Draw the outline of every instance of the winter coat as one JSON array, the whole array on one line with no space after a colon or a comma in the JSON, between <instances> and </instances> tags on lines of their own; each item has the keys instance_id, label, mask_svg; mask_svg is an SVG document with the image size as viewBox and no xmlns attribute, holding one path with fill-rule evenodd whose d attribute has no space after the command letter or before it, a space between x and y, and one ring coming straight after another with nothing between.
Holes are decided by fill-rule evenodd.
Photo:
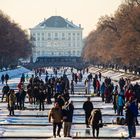
<instances>
[{"instance_id":1,"label":"winter coat","mask_svg":"<svg viewBox=\"0 0 140 140\"><path fill-rule=\"evenodd\" d=\"M60 123L62 120L62 112L61 108L57 108L53 107L50 111L49 116L49 122L51 119L52 118L53 123Z\"/></svg>"},{"instance_id":2,"label":"winter coat","mask_svg":"<svg viewBox=\"0 0 140 140\"><path fill-rule=\"evenodd\" d=\"M101 121L102 123L102 115L100 110L99 109L95 109L97 110L93 110L91 113L90 122L90 124L96 126L94 127L98 127L99 122Z\"/></svg>"},{"instance_id":3,"label":"winter coat","mask_svg":"<svg viewBox=\"0 0 140 140\"><path fill-rule=\"evenodd\" d=\"M9 107L13 107L15 105L16 99L16 95L14 94L10 94L9 97Z\"/></svg>"},{"instance_id":4,"label":"winter coat","mask_svg":"<svg viewBox=\"0 0 140 140\"><path fill-rule=\"evenodd\" d=\"M134 120L134 116L131 109L129 108L131 107L127 107L126 112L126 121L127 125L134 125L135 121Z\"/></svg>"},{"instance_id":5,"label":"winter coat","mask_svg":"<svg viewBox=\"0 0 140 140\"><path fill-rule=\"evenodd\" d=\"M105 91L105 86L104 82L101 86L100 91L101 89L101 94L104 95Z\"/></svg>"},{"instance_id":6,"label":"winter coat","mask_svg":"<svg viewBox=\"0 0 140 140\"><path fill-rule=\"evenodd\" d=\"M94 77L93 82L93 87L96 88L96 79Z\"/></svg>"},{"instance_id":7,"label":"winter coat","mask_svg":"<svg viewBox=\"0 0 140 140\"><path fill-rule=\"evenodd\" d=\"M118 106L124 106L125 104L125 100L124 102L123 96L119 95L118 96Z\"/></svg>"},{"instance_id":8,"label":"winter coat","mask_svg":"<svg viewBox=\"0 0 140 140\"><path fill-rule=\"evenodd\" d=\"M85 101L83 105L83 108L86 114L91 114L91 112L93 109L93 105L91 101Z\"/></svg>"},{"instance_id":9,"label":"winter coat","mask_svg":"<svg viewBox=\"0 0 140 140\"><path fill-rule=\"evenodd\" d=\"M4 81L4 77L5 78L3 74L1 77L1 81Z\"/></svg>"},{"instance_id":10,"label":"winter coat","mask_svg":"<svg viewBox=\"0 0 140 140\"><path fill-rule=\"evenodd\" d=\"M131 102L129 106L130 110L131 110L135 118L136 117L138 116L138 106L135 100Z\"/></svg>"},{"instance_id":11,"label":"winter coat","mask_svg":"<svg viewBox=\"0 0 140 140\"><path fill-rule=\"evenodd\" d=\"M38 95L37 99L43 102L45 99L45 95L43 91L40 91Z\"/></svg>"},{"instance_id":12,"label":"winter coat","mask_svg":"<svg viewBox=\"0 0 140 140\"><path fill-rule=\"evenodd\" d=\"M2 90L3 93L6 94L8 93L10 89L8 85L5 85Z\"/></svg>"},{"instance_id":13,"label":"winter coat","mask_svg":"<svg viewBox=\"0 0 140 140\"><path fill-rule=\"evenodd\" d=\"M9 80L9 75L7 73L5 76L5 80Z\"/></svg>"},{"instance_id":14,"label":"winter coat","mask_svg":"<svg viewBox=\"0 0 140 140\"><path fill-rule=\"evenodd\" d=\"M98 89L100 89L100 84L99 80L96 80L96 89L100 90Z\"/></svg>"},{"instance_id":15,"label":"winter coat","mask_svg":"<svg viewBox=\"0 0 140 140\"><path fill-rule=\"evenodd\" d=\"M56 87L56 93L61 93L62 89L61 84L57 84Z\"/></svg>"},{"instance_id":16,"label":"winter coat","mask_svg":"<svg viewBox=\"0 0 140 140\"><path fill-rule=\"evenodd\" d=\"M23 86L23 84L24 83L20 82L19 83L17 86L19 90L21 90Z\"/></svg>"},{"instance_id":17,"label":"winter coat","mask_svg":"<svg viewBox=\"0 0 140 140\"><path fill-rule=\"evenodd\" d=\"M26 92L23 90L21 91L20 92L20 99L23 100L24 100L26 96Z\"/></svg>"},{"instance_id":18,"label":"winter coat","mask_svg":"<svg viewBox=\"0 0 140 140\"><path fill-rule=\"evenodd\" d=\"M62 108L63 120L65 122L72 122L73 116L74 107L70 102L68 105L64 105L63 110Z\"/></svg>"},{"instance_id":19,"label":"winter coat","mask_svg":"<svg viewBox=\"0 0 140 140\"><path fill-rule=\"evenodd\" d=\"M128 89L125 93L126 102L127 101L128 101L130 97L134 96L133 92L129 90Z\"/></svg>"},{"instance_id":20,"label":"winter coat","mask_svg":"<svg viewBox=\"0 0 140 140\"><path fill-rule=\"evenodd\" d=\"M65 102L63 97L59 97L56 99L56 103L57 101L59 105L61 108L63 106Z\"/></svg>"}]
</instances>

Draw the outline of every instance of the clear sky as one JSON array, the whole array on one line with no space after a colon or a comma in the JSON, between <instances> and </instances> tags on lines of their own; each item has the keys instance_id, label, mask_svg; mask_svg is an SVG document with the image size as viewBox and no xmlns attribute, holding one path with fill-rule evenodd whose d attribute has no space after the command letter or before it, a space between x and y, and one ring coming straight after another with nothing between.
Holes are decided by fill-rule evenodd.
<instances>
[{"instance_id":1,"label":"clear sky","mask_svg":"<svg viewBox=\"0 0 140 140\"><path fill-rule=\"evenodd\" d=\"M110 15L114 13L117 9L120 4L121 4L122 0L0 0L0 9L6 14L10 16L12 20L13 20L20 25L24 29L28 30L28 29L33 27L42 21L43 21L45 17L46 19L50 17L51 16L58 15L68 19L69 20L78 25L81 24L84 29L83 34L84 37L88 35L93 29L95 29L99 18L104 15Z\"/></svg>"}]
</instances>

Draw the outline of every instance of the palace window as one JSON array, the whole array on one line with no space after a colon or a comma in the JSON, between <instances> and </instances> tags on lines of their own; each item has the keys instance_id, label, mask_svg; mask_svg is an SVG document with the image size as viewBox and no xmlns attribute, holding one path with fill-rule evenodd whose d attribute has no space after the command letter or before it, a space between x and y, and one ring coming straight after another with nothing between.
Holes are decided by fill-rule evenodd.
<instances>
[{"instance_id":1,"label":"palace window","mask_svg":"<svg viewBox=\"0 0 140 140\"><path fill-rule=\"evenodd\" d=\"M73 47L75 47L75 43L73 43Z\"/></svg>"},{"instance_id":2,"label":"palace window","mask_svg":"<svg viewBox=\"0 0 140 140\"><path fill-rule=\"evenodd\" d=\"M39 52L38 50L37 55L40 56L40 51Z\"/></svg>"},{"instance_id":3,"label":"palace window","mask_svg":"<svg viewBox=\"0 0 140 140\"><path fill-rule=\"evenodd\" d=\"M80 53L81 52L77 51L77 55L80 55Z\"/></svg>"},{"instance_id":4,"label":"palace window","mask_svg":"<svg viewBox=\"0 0 140 140\"><path fill-rule=\"evenodd\" d=\"M62 40L65 40L65 33L62 33Z\"/></svg>"},{"instance_id":5,"label":"palace window","mask_svg":"<svg viewBox=\"0 0 140 140\"><path fill-rule=\"evenodd\" d=\"M62 37L66 36L65 35L65 33L62 33Z\"/></svg>"},{"instance_id":6,"label":"palace window","mask_svg":"<svg viewBox=\"0 0 140 140\"><path fill-rule=\"evenodd\" d=\"M55 37L59 36L58 35L58 33L55 33Z\"/></svg>"},{"instance_id":7,"label":"palace window","mask_svg":"<svg viewBox=\"0 0 140 140\"><path fill-rule=\"evenodd\" d=\"M71 53L72 52L68 51L68 55L71 55Z\"/></svg>"},{"instance_id":8,"label":"palace window","mask_svg":"<svg viewBox=\"0 0 140 140\"><path fill-rule=\"evenodd\" d=\"M75 51L73 51L73 55L75 55Z\"/></svg>"},{"instance_id":9,"label":"palace window","mask_svg":"<svg viewBox=\"0 0 140 140\"><path fill-rule=\"evenodd\" d=\"M48 38L46 39L51 40L51 33L48 33Z\"/></svg>"},{"instance_id":10,"label":"palace window","mask_svg":"<svg viewBox=\"0 0 140 140\"><path fill-rule=\"evenodd\" d=\"M55 33L55 35L54 40L58 40L58 33Z\"/></svg>"},{"instance_id":11,"label":"palace window","mask_svg":"<svg viewBox=\"0 0 140 140\"><path fill-rule=\"evenodd\" d=\"M59 56L61 56L61 52L59 52Z\"/></svg>"}]
</instances>

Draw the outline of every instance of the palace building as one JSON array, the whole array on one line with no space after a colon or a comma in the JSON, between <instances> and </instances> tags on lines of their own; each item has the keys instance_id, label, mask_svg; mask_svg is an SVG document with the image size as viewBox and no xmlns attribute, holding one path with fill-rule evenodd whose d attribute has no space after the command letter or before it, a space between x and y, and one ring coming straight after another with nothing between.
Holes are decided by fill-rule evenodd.
<instances>
[{"instance_id":1,"label":"palace building","mask_svg":"<svg viewBox=\"0 0 140 140\"><path fill-rule=\"evenodd\" d=\"M34 45L32 55L34 63L38 57L80 57L81 55L82 50L83 46L82 41L82 33L83 29L80 24L78 26L73 23L73 22L60 16L51 16L51 17L46 20L45 18L43 22L42 22L33 28L30 29L31 38L33 45Z\"/></svg>"}]
</instances>

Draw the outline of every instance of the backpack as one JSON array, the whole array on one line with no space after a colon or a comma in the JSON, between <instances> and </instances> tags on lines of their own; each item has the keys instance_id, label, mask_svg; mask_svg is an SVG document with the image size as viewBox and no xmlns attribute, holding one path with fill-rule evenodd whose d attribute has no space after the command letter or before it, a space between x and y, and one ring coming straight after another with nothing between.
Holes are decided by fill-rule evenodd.
<instances>
[{"instance_id":1,"label":"backpack","mask_svg":"<svg viewBox=\"0 0 140 140\"><path fill-rule=\"evenodd\" d=\"M101 120L101 114L99 110L95 110L95 111L91 113L91 117L89 118L91 118L90 121L90 125L94 125L92 124L96 125L100 122L98 121Z\"/></svg>"},{"instance_id":2,"label":"backpack","mask_svg":"<svg viewBox=\"0 0 140 140\"><path fill-rule=\"evenodd\" d=\"M116 124L120 125L124 125L125 123L125 119L122 117L123 118L117 117L116 120Z\"/></svg>"},{"instance_id":3,"label":"backpack","mask_svg":"<svg viewBox=\"0 0 140 140\"><path fill-rule=\"evenodd\" d=\"M116 120L116 124L120 125L120 117L117 117Z\"/></svg>"},{"instance_id":4,"label":"backpack","mask_svg":"<svg viewBox=\"0 0 140 140\"><path fill-rule=\"evenodd\" d=\"M125 120L123 117L120 119L120 125L124 125L126 121Z\"/></svg>"}]
</instances>

